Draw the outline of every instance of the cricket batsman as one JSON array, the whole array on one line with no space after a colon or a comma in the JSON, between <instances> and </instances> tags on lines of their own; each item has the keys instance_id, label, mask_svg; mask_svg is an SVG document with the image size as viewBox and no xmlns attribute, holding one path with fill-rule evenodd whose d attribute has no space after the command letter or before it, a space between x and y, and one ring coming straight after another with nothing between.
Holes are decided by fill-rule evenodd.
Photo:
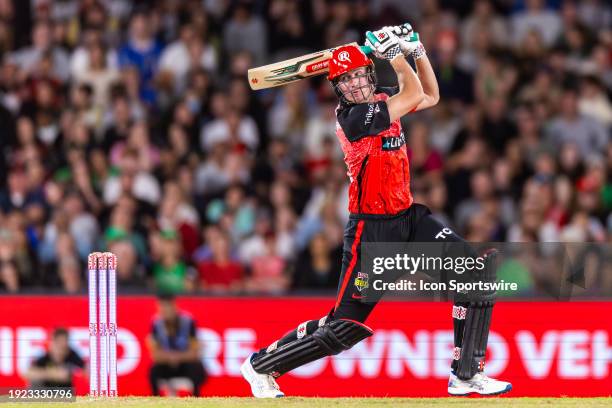
<instances>
[{"instance_id":1,"label":"cricket batsman","mask_svg":"<svg viewBox=\"0 0 612 408\"><path fill-rule=\"evenodd\" d=\"M348 45L335 49L330 60L328 77L338 97L336 135L342 146L350 180L349 195L350 216L344 235L342 270L335 304L329 314L321 318L304 322L280 339L250 356L241 367L242 375L250 383L253 396L261 398L284 397L275 379L293 369L323 357L338 354L373 334L365 322L377 303L360 301L363 297L357 286L362 242L464 242L460 237L432 217L428 208L420 204L414 204L410 189L409 159L400 122L401 116L435 106L439 99L437 81L423 45L414 38L410 24L386 27L367 35L366 45L374 50L374 56L389 61L397 76L398 88L378 88L373 63L357 46ZM484 360L495 293L483 292L478 298L455 296L452 312L455 345L448 386L449 395L497 395L511 390L511 384L487 377L484 373ZM481 271L468 271L476 281L495 281L494 253L485 257L485 268ZM414 59L417 74L409 64L406 57Z\"/></svg>"}]
</instances>

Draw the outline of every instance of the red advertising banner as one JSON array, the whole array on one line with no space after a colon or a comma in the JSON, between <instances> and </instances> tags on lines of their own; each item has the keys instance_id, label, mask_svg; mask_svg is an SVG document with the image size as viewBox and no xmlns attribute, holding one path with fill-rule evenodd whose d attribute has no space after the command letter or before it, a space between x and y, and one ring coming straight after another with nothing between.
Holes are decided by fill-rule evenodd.
<instances>
[{"instance_id":1,"label":"red advertising banner","mask_svg":"<svg viewBox=\"0 0 612 408\"><path fill-rule=\"evenodd\" d=\"M487 374L513 382L514 389L509 396L612 396L612 302L501 302L496 305L487 355ZM403 396L419 397L445 396L453 341L450 303L388 302L378 305L367 323L375 334L344 353L309 364L279 378L279 384L287 395L314 396ZM183 298L178 301L179 307L195 316L204 352L203 359L210 378L203 388L203 395L232 396L250 396L248 386L240 376L240 364L252 351L266 346L303 321L323 317L333 305L332 298ZM88 353L87 302L85 297L61 297L26 296L0 298L0 387L25 385L22 376L33 359L44 351L51 330L58 325L70 329L72 347L85 358ZM153 297L120 297L118 304L118 370L120 395L149 395L148 372L151 362L145 342L157 307ZM77 384L78 392L87 393L86 380L82 375Z\"/></svg>"}]
</instances>

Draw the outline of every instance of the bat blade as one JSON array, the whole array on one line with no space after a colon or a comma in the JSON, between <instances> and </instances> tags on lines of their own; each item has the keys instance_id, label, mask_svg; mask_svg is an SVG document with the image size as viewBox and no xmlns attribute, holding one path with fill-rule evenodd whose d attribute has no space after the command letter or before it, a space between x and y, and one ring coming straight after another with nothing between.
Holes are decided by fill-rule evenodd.
<instances>
[{"instance_id":1,"label":"bat blade","mask_svg":"<svg viewBox=\"0 0 612 408\"><path fill-rule=\"evenodd\" d=\"M248 70L248 78L251 89L256 90L269 88L283 85L303 79L312 76L328 73L329 61L335 48L329 49L278 62L259 67L253 68ZM354 42L346 45L359 45Z\"/></svg>"}]
</instances>

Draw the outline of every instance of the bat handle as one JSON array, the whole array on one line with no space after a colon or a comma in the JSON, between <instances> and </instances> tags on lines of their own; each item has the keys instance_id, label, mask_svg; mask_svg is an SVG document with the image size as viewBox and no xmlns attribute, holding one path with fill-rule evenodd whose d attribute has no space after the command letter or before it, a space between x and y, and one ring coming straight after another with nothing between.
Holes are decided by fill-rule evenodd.
<instances>
[{"instance_id":1,"label":"bat handle","mask_svg":"<svg viewBox=\"0 0 612 408\"><path fill-rule=\"evenodd\" d=\"M361 49L366 55L371 53L375 50L369 46L364 44L360 46ZM414 41L419 41L419 35L417 32L413 32L410 36L408 40L411 42ZM371 31L367 31L366 36L370 42L375 41L376 41L376 37L374 35Z\"/></svg>"},{"instance_id":2,"label":"bat handle","mask_svg":"<svg viewBox=\"0 0 612 408\"><path fill-rule=\"evenodd\" d=\"M362 53L363 51L366 55L369 54L373 52L373 50L370 46L366 45L362 45L360 46Z\"/></svg>"}]
</instances>

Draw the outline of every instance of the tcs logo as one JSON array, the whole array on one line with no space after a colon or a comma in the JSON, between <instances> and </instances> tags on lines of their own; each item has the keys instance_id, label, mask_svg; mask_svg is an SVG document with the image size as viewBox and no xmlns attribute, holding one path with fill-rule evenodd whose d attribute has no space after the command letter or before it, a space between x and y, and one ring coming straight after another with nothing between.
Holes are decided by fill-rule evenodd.
<instances>
[{"instance_id":1,"label":"tcs logo","mask_svg":"<svg viewBox=\"0 0 612 408\"><path fill-rule=\"evenodd\" d=\"M450 228L446 227L436 234L435 239L444 239L448 236L452 234L453 234L453 232Z\"/></svg>"}]
</instances>

